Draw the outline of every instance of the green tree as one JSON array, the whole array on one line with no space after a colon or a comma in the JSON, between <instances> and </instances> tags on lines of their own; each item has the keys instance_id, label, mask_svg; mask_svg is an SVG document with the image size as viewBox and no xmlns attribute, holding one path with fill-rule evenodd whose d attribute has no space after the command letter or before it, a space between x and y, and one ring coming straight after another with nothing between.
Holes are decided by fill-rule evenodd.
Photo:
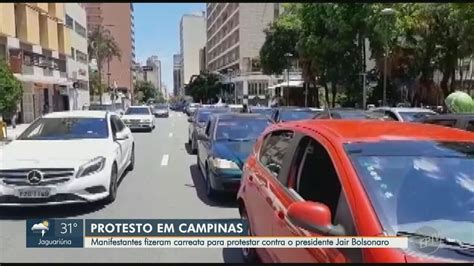
<instances>
[{"instance_id":1,"label":"green tree","mask_svg":"<svg viewBox=\"0 0 474 266\"><path fill-rule=\"evenodd\" d=\"M140 80L135 83L134 89L135 95L135 100L138 102L148 102L146 101L151 100L155 99L157 91L153 84L149 81L144 81Z\"/></svg>"},{"instance_id":2,"label":"green tree","mask_svg":"<svg viewBox=\"0 0 474 266\"><path fill-rule=\"evenodd\" d=\"M22 96L23 90L22 84L13 74L6 63L2 60L0 60L0 114L9 116L12 112L16 111L17 104L18 104Z\"/></svg>"},{"instance_id":3,"label":"green tree","mask_svg":"<svg viewBox=\"0 0 474 266\"><path fill-rule=\"evenodd\" d=\"M195 77L192 81L186 88L186 95L192 96L193 100L197 102L202 102L207 103L213 101L221 92L224 87L220 82L218 76L212 73L202 73Z\"/></svg>"},{"instance_id":4,"label":"green tree","mask_svg":"<svg viewBox=\"0 0 474 266\"><path fill-rule=\"evenodd\" d=\"M98 26L89 32L88 41L88 52L91 57L97 59L98 77L99 82L102 80L103 68L104 64L109 63L115 56L121 61L121 52L119 47L117 43L112 35L108 29L106 29L102 26ZM97 90L100 97L100 102L102 105L102 96L104 89L101 85L96 90ZM101 84L101 82L97 83Z\"/></svg>"}]
</instances>

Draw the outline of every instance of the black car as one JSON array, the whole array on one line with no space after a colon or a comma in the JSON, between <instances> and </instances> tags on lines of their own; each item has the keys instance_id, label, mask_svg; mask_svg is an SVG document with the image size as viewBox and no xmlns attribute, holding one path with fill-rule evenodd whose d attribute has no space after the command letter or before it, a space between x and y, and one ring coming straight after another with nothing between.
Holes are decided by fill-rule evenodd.
<instances>
[{"instance_id":1,"label":"black car","mask_svg":"<svg viewBox=\"0 0 474 266\"><path fill-rule=\"evenodd\" d=\"M334 119L357 120L367 120L365 119L374 120L386 120L385 115L374 112L371 112L360 109L350 108L334 108L332 109L326 109L315 116L314 115L314 119Z\"/></svg>"},{"instance_id":2,"label":"black car","mask_svg":"<svg viewBox=\"0 0 474 266\"><path fill-rule=\"evenodd\" d=\"M211 199L217 192L237 192L240 185L242 170L244 164L251 151L253 146L257 139L272 122L267 116L259 114L235 113L230 113L212 114L206 125L205 130L201 132L198 137L198 146L197 165L204 177L206 182L206 194Z\"/></svg>"},{"instance_id":3,"label":"black car","mask_svg":"<svg viewBox=\"0 0 474 266\"><path fill-rule=\"evenodd\" d=\"M291 107L287 106L289 107L282 107L274 108L271 117L272 120L277 123L279 122L292 121L311 119L319 112L314 111L309 108L299 107Z\"/></svg>"},{"instance_id":4,"label":"black car","mask_svg":"<svg viewBox=\"0 0 474 266\"><path fill-rule=\"evenodd\" d=\"M427 117L419 122L439 125L450 127L457 128L469 131L474 132L474 113L457 113L453 114L444 114L433 116Z\"/></svg>"},{"instance_id":5,"label":"black car","mask_svg":"<svg viewBox=\"0 0 474 266\"><path fill-rule=\"evenodd\" d=\"M197 137L200 131L202 131L211 114L214 113L222 113L231 111L227 108L200 108L196 110L193 116L188 118L188 122L190 122L188 129L188 144L190 145L191 151L194 155L197 151Z\"/></svg>"}]
</instances>

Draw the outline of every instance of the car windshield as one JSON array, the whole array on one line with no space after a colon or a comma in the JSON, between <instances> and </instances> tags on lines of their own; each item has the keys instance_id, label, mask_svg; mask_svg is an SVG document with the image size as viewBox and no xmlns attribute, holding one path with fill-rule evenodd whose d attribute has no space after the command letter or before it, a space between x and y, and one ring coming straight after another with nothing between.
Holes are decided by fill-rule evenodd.
<instances>
[{"instance_id":1,"label":"car windshield","mask_svg":"<svg viewBox=\"0 0 474 266\"><path fill-rule=\"evenodd\" d=\"M281 112L280 110L279 120L284 121L290 121L301 120L310 119L314 117L315 116L315 112L308 110L282 110Z\"/></svg>"},{"instance_id":2,"label":"car windshield","mask_svg":"<svg viewBox=\"0 0 474 266\"><path fill-rule=\"evenodd\" d=\"M403 121L411 122L414 121L418 121L424 118L434 115L434 113L430 112L399 112L400 115L403 119Z\"/></svg>"},{"instance_id":3,"label":"car windshield","mask_svg":"<svg viewBox=\"0 0 474 266\"><path fill-rule=\"evenodd\" d=\"M460 242L474 244L474 142L467 143L459 142L407 141L382 141L384 142L346 144L345 148L349 155L372 204L385 230L393 235L397 232L414 232L425 226L433 228L444 238L453 239Z\"/></svg>"},{"instance_id":4,"label":"car windshield","mask_svg":"<svg viewBox=\"0 0 474 266\"><path fill-rule=\"evenodd\" d=\"M144 115L150 114L150 112L149 108L128 108L126 112L124 113L127 115L141 115L146 114Z\"/></svg>"},{"instance_id":5,"label":"car windshield","mask_svg":"<svg viewBox=\"0 0 474 266\"><path fill-rule=\"evenodd\" d=\"M41 118L36 121L23 132L18 138L21 140L51 140L74 139L87 139L108 138L108 133L107 122L106 118L76 118L73 117L69 118Z\"/></svg>"},{"instance_id":6,"label":"car windshield","mask_svg":"<svg viewBox=\"0 0 474 266\"><path fill-rule=\"evenodd\" d=\"M107 111L110 111L114 109L113 106L114 105L90 105L89 108L89 110Z\"/></svg>"},{"instance_id":7,"label":"car windshield","mask_svg":"<svg viewBox=\"0 0 474 266\"><path fill-rule=\"evenodd\" d=\"M239 118L227 119L219 120L216 126L215 139L217 141L224 140L228 141L239 140L253 140L257 139L260 135L271 123L268 119L263 117L256 118Z\"/></svg>"},{"instance_id":8,"label":"car windshield","mask_svg":"<svg viewBox=\"0 0 474 266\"><path fill-rule=\"evenodd\" d=\"M228 110L226 109L215 109L213 110L201 111L198 113L197 120L198 123L203 124L207 122L209 118L210 115L214 113L221 113L228 112Z\"/></svg>"}]
</instances>

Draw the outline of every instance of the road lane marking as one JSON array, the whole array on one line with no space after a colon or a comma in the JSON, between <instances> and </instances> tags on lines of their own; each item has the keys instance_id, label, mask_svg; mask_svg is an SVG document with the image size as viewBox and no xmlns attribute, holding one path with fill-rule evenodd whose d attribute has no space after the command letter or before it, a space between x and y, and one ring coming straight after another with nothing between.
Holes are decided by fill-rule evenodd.
<instances>
[{"instance_id":1,"label":"road lane marking","mask_svg":"<svg viewBox=\"0 0 474 266\"><path fill-rule=\"evenodd\" d=\"M165 155L164 154L161 162L161 166L167 166L168 164L169 156L170 155L166 154Z\"/></svg>"},{"instance_id":2,"label":"road lane marking","mask_svg":"<svg viewBox=\"0 0 474 266\"><path fill-rule=\"evenodd\" d=\"M169 132L169 134L170 139L173 135L172 131L170 134Z\"/></svg>"}]
</instances>

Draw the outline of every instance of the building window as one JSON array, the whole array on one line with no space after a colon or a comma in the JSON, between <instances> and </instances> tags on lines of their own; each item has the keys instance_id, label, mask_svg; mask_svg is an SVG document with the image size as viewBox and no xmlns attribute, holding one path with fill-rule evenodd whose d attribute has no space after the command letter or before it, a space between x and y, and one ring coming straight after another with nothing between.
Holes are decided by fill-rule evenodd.
<instances>
[{"instance_id":1,"label":"building window","mask_svg":"<svg viewBox=\"0 0 474 266\"><path fill-rule=\"evenodd\" d=\"M87 54L80 52L82 51L76 50L76 60L81 63L86 64L87 64L88 60L87 62Z\"/></svg>"},{"instance_id":2,"label":"building window","mask_svg":"<svg viewBox=\"0 0 474 266\"><path fill-rule=\"evenodd\" d=\"M85 38L87 37L86 34L86 30L83 26L76 22L75 23L75 29L76 33Z\"/></svg>"},{"instance_id":3,"label":"building window","mask_svg":"<svg viewBox=\"0 0 474 266\"><path fill-rule=\"evenodd\" d=\"M74 61L75 59L76 61L75 50L72 46L71 49L71 57Z\"/></svg>"},{"instance_id":4,"label":"building window","mask_svg":"<svg viewBox=\"0 0 474 266\"><path fill-rule=\"evenodd\" d=\"M66 26L71 29L75 28L74 27L74 21L70 16L66 15L65 16Z\"/></svg>"}]
</instances>

